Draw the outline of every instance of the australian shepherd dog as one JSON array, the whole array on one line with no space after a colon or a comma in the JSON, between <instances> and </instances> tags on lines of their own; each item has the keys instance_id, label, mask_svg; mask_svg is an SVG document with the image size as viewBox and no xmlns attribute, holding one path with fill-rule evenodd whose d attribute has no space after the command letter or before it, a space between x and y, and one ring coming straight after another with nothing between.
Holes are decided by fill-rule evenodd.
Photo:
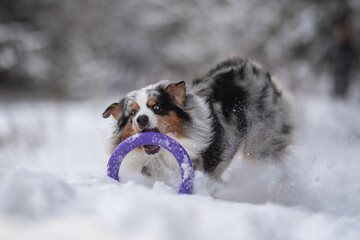
<instances>
[{"instance_id":1,"label":"australian shepherd dog","mask_svg":"<svg viewBox=\"0 0 360 240\"><path fill-rule=\"evenodd\" d=\"M157 132L168 135L178 141L187 151L193 163L195 170L200 170L217 179L231 162L236 153L240 152L245 159L260 160L272 160L281 159L291 141L293 126L291 119L290 105L282 92L275 83L268 71L251 61L238 58L234 58L223 62L203 76L194 80L190 86L184 82L172 83L166 80L129 93L118 102L112 104L103 112L103 117L107 118L111 115L116 121L116 128L114 132L113 150L121 142L132 135L143 132ZM179 170L176 160L168 151L153 145L145 145L130 152L121 166L131 171L151 176L161 176L161 173L168 169L175 171Z\"/></svg>"}]
</instances>

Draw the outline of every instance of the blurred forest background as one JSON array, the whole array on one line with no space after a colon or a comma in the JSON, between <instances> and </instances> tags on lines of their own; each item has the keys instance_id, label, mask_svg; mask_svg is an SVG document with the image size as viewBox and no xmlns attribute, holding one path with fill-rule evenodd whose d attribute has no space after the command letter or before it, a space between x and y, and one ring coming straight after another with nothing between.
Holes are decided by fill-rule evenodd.
<instances>
[{"instance_id":1,"label":"blurred forest background","mask_svg":"<svg viewBox=\"0 0 360 240\"><path fill-rule=\"evenodd\" d=\"M316 92L330 93L335 71L345 71L346 78L352 79L353 89L359 89L359 64L357 59L360 40L360 0L331 1L321 0L316 1L306 0L256 0L252 1L240 0L200 0L168 1L160 0L150 1L134 0L128 1L106 0L0 0L0 94L2 99L15 99L31 97L62 99L80 99L108 94L110 92L125 92L164 79L189 81L194 77L204 73L220 61L231 56L240 56L258 61L295 92ZM337 60L336 45L344 38L352 47ZM343 69L337 70L335 65L345 61Z\"/></svg>"}]
</instances>

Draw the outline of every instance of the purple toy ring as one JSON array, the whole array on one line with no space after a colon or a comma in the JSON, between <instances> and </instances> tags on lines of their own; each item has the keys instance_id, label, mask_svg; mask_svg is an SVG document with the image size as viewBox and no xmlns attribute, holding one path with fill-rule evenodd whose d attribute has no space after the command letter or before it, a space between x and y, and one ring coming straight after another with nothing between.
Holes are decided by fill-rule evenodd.
<instances>
[{"instance_id":1,"label":"purple toy ring","mask_svg":"<svg viewBox=\"0 0 360 240\"><path fill-rule=\"evenodd\" d=\"M163 134L152 132L144 132L132 136L128 138L119 144L114 151L111 156L109 160L108 165L107 175L115 180L119 181L119 169L122 162L126 155L132 150L140 146L147 145L156 145L164 148L174 155L180 167L181 173L181 185L178 194L192 194L193 184L194 172L191 160L188 154L184 148L175 140L168 136Z\"/></svg>"}]
</instances>

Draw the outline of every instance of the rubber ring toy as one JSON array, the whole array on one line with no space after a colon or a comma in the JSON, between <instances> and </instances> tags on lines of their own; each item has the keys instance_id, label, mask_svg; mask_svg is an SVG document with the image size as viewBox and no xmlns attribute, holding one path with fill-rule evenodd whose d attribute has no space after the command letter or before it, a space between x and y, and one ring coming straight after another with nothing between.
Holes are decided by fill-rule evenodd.
<instances>
[{"instance_id":1,"label":"rubber ring toy","mask_svg":"<svg viewBox=\"0 0 360 240\"><path fill-rule=\"evenodd\" d=\"M128 138L119 144L114 151L110 157L107 167L107 176L116 180L119 181L119 169L122 162L126 155L132 150L140 146L147 145L156 145L164 148L174 155L180 167L181 173L181 185L179 189L178 194L192 194L193 186L194 172L191 160L187 152L177 141L170 137L166 135L160 133L152 132L145 132L143 133L139 133Z\"/></svg>"}]
</instances>

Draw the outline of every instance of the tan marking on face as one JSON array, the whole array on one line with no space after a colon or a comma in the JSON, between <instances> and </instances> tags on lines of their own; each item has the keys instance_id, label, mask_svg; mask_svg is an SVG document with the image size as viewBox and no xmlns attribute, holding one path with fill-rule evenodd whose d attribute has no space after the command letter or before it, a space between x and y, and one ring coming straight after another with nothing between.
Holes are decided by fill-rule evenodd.
<instances>
[{"instance_id":1,"label":"tan marking on face","mask_svg":"<svg viewBox=\"0 0 360 240\"><path fill-rule=\"evenodd\" d=\"M133 129L133 124L129 125L131 124L127 124L124 128L121 135L121 142L128 138L129 137L135 134L136 134L136 132L134 128Z\"/></svg>"},{"instance_id":2,"label":"tan marking on face","mask_svg":"<svg viewBox=\"0 0 360 240\"><path fill-rule=\"evenodd\" d=\"M156 104L156 103L155 99L149 99L147 103L147 106L152 107Z\"/></svg>"},{"instance_id":3,"label":"tan marking on face","mask_svg":"<svg viewBox=\"0 0 360 240\"><path fill-rule=\"evenodd\" d=\"M123 130L121 135L121 139L123 139L120 141L123 141L129 137L136 134L140 132L140 130L138 128L136 123L135 122L135 118L134 118L131 123L132 124L127 124Z\"/></svg>"},{"instance_id":4,"label":"tan marking on face","mask_svg":"<svg viewBox=\"0 0 360 240\"><path fill-rule=\"evenodd\" d=\"M131 110L138 110L140 108L138 104L135 102L131 104L130 107Z\"/></svg>"},{"instance_id":5,"label":"tan marking on face","mask_svg":"<svg viewBox=\"0 0 360 240\"><path fill-rule=\"evenodd\" d=\"M116 146L122 142L129 137L136 134L140 132L140 130L138 128L136 123L135 122L135 118L133 118L130 125L128 122L122 131L121 133L122 134L118 136L114 143L113 150L117 147Z\"/></svg>"},{"instance_id":6,"label":"tan marking on face","mask_svg":"<svg viewBox=\"0 0 360 240\"><path fill-rule=\"evenodd\" d=\"M168 116L157 116L159 128L161 133L165 134L170 133L172 133L180 137L181 136L183 135L182 130L182 124L181 120L176 114L174 111L170 111Z\"/></svg>"}]
</instances>

